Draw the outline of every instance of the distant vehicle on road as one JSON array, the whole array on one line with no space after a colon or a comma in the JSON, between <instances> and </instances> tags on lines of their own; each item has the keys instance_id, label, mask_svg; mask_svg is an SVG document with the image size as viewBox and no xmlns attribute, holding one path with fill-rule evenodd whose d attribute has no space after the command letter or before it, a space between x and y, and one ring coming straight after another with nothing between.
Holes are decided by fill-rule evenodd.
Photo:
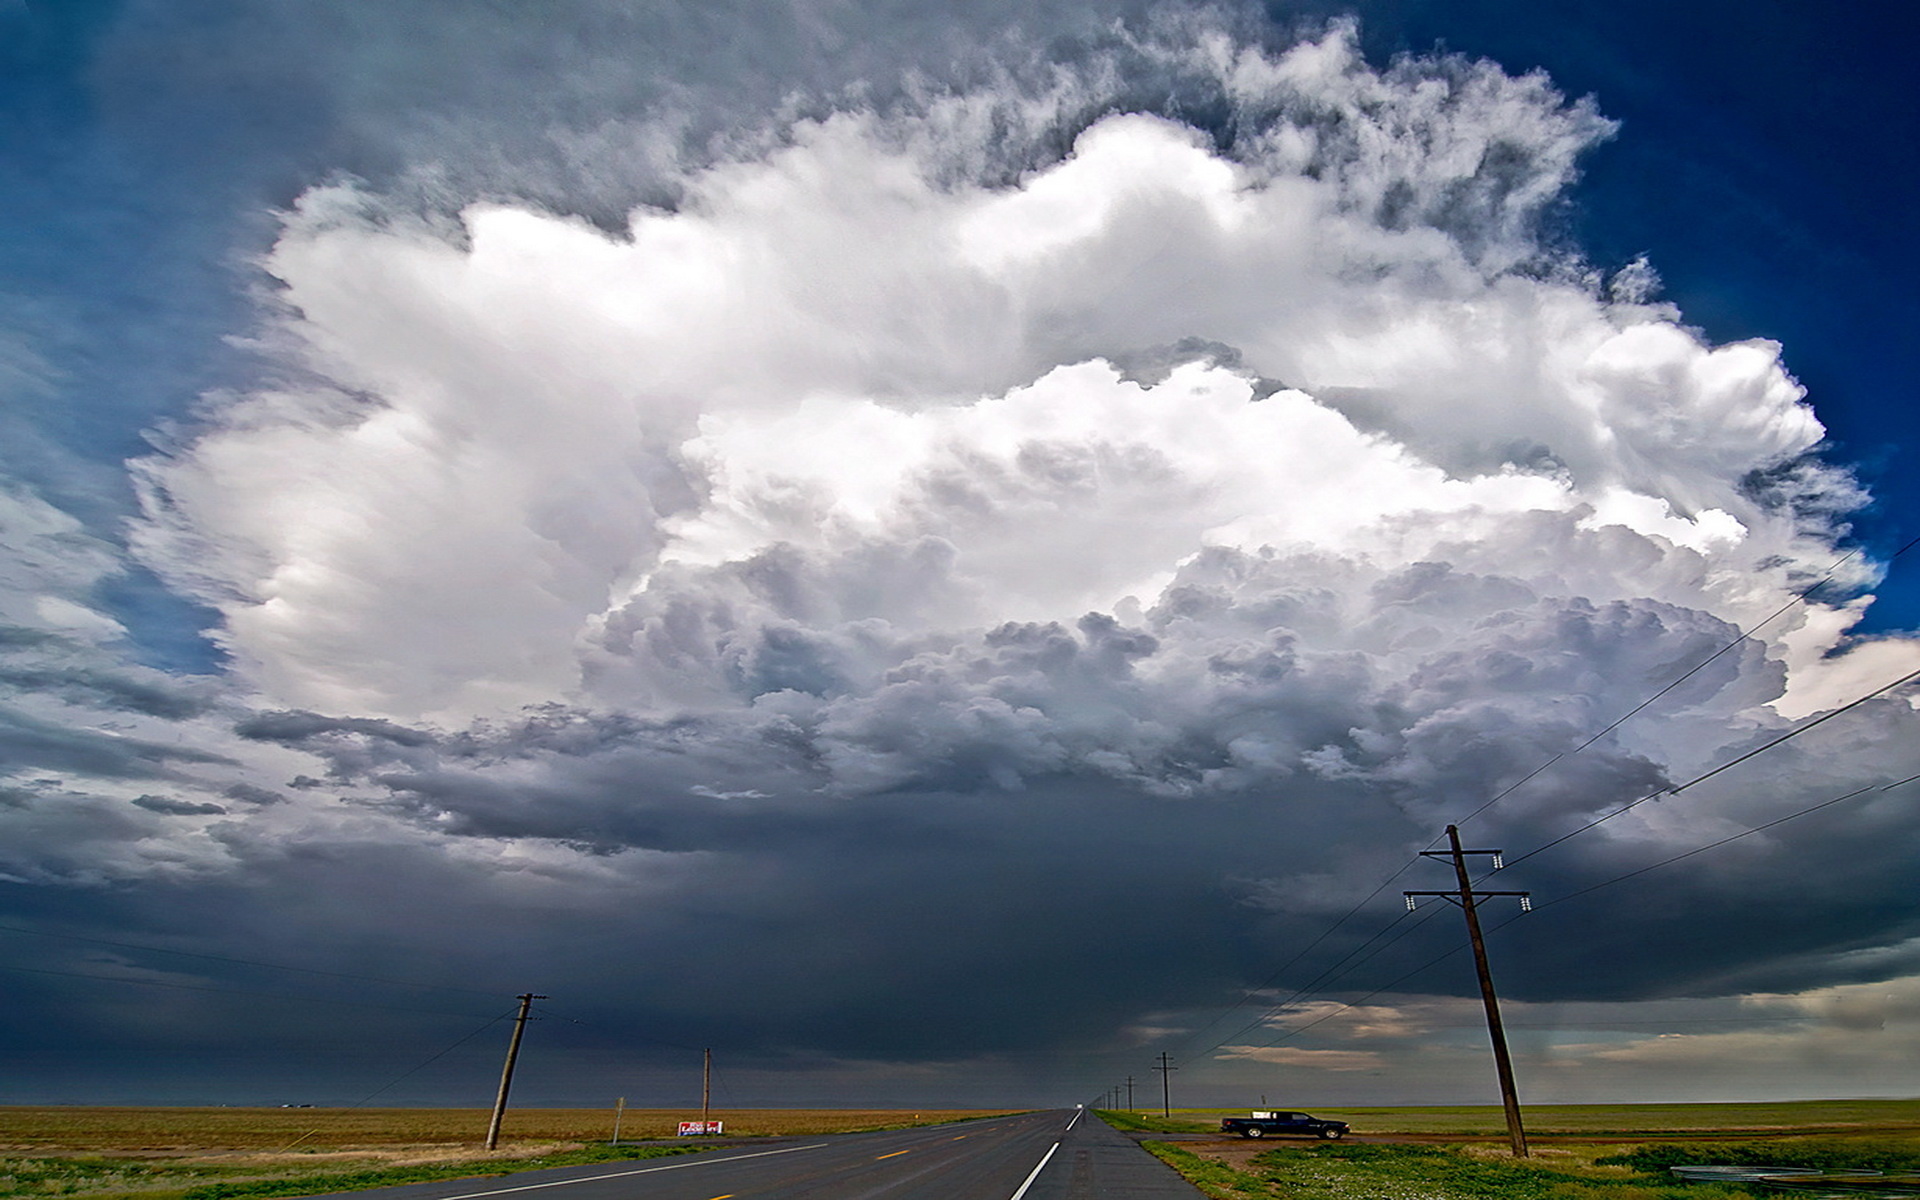
<instances>
[{"instance_id":1,"label":"distant vehicle on road","mask_svg":"<svg viewBox=\"0 0 1920 1200\"><path fill-rule=\"evenodd\" d=\"M1350 1126L1344 1122L1317 1118L1307 1113L1279 1111L1252 1111L1248 1117L1229 1117L1222 1120L1220 1128L1223 1133L1233 1133L1246 1138L1260 1138L1268 1136L1314 1136L1329 1140L1339 1139L1350 1131Z\"/></svg>"}]
</instances>

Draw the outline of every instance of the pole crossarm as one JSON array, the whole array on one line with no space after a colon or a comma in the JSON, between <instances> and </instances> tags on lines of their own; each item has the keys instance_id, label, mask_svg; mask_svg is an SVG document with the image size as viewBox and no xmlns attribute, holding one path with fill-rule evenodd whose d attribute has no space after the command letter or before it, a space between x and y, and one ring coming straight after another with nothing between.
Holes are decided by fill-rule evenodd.
<instances>
[{"instance_id":1,"label":"pole crossarm","mask_svg":"<svg viewBox=\"0 0 1920 1200\"><path fill-rule=\"evenodd\" d=\"M1530 896L1530 891L1520 890L1493 890L1473 889L1471 894L1477 898L1493 896ZM1402 893L1407 896L1436 896L1458 898L1460 893L1456 890L1436 890L1430 891L1410 890Z\"/></svg>"},{"instance_id":2,"label":"pole crossarm","mask_svg":"<svg viewBox=\"0 0 1920 1200\"><path fill-rule=\"evenodd\" d=\"M1461 905L1461 892L1457 890L1437 891L1412 890L1403 892L1409 912L1416 909L1416 899L1423 897L1438 897L1449 901L1457 905ZM1488 897L1516 897L1520 899L1522 912L1532 911L1530 891L1502 890L1489 890L1473 889L1470 894L1476 900Z\"/></svg>"}]
</instances>

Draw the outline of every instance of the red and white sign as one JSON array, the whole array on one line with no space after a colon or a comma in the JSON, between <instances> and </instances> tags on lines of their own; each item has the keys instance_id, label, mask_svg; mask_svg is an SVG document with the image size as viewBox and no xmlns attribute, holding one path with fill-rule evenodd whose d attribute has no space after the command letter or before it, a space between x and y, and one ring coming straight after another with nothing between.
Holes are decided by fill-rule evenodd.
<instances>
[{"instance_id":1,"label":"red and white sign","mask_svg":"<svg viewBox=\"0 0 1920 1200\"><path fill-rule=\"evenodd\" d=\"M678 1132L679 1136L719 1135L723 1133L723 1121L681 1121L678 1125Z\"/></svg>"}]
</instances>

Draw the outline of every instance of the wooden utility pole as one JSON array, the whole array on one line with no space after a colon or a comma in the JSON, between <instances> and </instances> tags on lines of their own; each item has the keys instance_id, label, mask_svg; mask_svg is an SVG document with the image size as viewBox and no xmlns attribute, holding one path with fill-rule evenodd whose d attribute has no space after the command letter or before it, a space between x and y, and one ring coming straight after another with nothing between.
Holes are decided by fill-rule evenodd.
<instances>
[{"instance_id":1,"label":"wooden utility pole","mask_svg":"<svg viewBox=\"0 0 1920 1200\"><path fill-rule=\"evenodd\" d=\"M1126 1080L1126 1093L1127 1091L1126 1105L1129 1112L1134 1111L1133 1094L1134 1080L1132 1076L1128 1076Z\"/></svg>"},{"instance_id":2,"label":"wooden utility pole","mask_svg":"<svg viewBox=\"0 0 1920 1200\"><path fill-rule=\"evenodd\" d=\"M498 1092L489 1127L486 1143L487 1150L496 1149L507 1103L510 1086L524 1029L532 1002L549 997L528 993L519 996L520 1004L504 1065Z\"/></svg>"},{"instance_id":3,"label":"wooden utility pole","mask_svg":"<svg viewBox=\"0 0 1920 1200\"><path fill-rule=\"evenodd\" d=\"M1169 1088L1170 1072L1179 1068L1170 1065L1168 1053L1163 1051L1159 1057L1159 1062L1153 1069L1162 1072L1163 1088L1163 1117L1170 1118L1170 1093Z\"/></svg>"},{"instance_id":4,"label":"wooden utility pole","mask_svg":"<svg viewBox=\"0 0 1920 1200\"><path fill-rule=\"evenodd\" d=\"M702 1112L703 1134L705 1131L705 1126L709 1119L710 1107L711 1085L712 1052L709 1048L704 1050L703 1071L703 1093Z\"/></svg>"},{"instance_id":5,"label":"wooden utility pole","mask_svg":"<svg viewBox=\"0 0 1920 1200\"><path fill-rule=\"evenodd\" d=\"M1494 896L1519 896L1523 912L1531 909L1530 894L1524 891L1474 891L1465 862L1465 855L1492 855L1496 871L1501 867L1500 850L1462 850L1456 825L1448 825L1447 832L1450 849L1446 851L1423 851L1422 856L1451 859L1458 885L1458 892L1405 892L1410 910L1418 896L1441 896L1458 904L1464 913L1488 1025L1512 1152L1517 1157L1529 1157L1507 1042L1486 954L1476 907L1476 898Z\"/></svg>"}]
</instances>

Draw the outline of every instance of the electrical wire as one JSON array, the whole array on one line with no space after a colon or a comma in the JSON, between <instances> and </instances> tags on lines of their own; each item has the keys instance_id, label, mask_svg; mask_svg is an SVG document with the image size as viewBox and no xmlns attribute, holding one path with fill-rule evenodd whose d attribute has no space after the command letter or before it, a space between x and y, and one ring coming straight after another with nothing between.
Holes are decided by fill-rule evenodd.
<instances>
[{"instance_id":1,"label":"electrical wire","mask_svg":"<svg viewBox=\"0 0 1920 1200\"><path fill-rule=\"evenodd\" d=\"M1610 811L1573 830L1516 857L1505 860L1500 870L1509 870L1519 863L1555 847L1649 801L1664 795L1675 795L1724 772L1861 705L1920 677L1920 670L1907 675L1774 738L1760 746L1712 768L1681 785L1659 789ZM1487 872L1488 877L1497 872Z\"/></svg>"},{"instance_id":2,"label":"electrical wire","mask_svg":"<svg viewBox=\"0 0 1920 1200\"><path fill-rule=\"evenodd\" d=\"M1391 874L1304 948L1278 967L1262 982L1244 991L1240 999L1182 1040L1189 1040L1201 1038L1215 1025L1251 1003L1253 999L1272 985L1288 969L1315 949L1383 891L1410 867L1420 861L1417 854ZM1277 1006L1268 1006L1268 1013L1291 1002L1291 998ZM1264 1015L1253 1024L1257 1025L1267 1019ZM1403 919L1397 917L1387 928Z\"/></svg>"},{"instance_id":3,"label":"electrical wire","mask_svg":"<svg viewBox=\"0 0 1920 1200\"><path fill-rule=\"evenodd\" d=\"M1889 784L1863 787L1805 807L1775 819L1564 895L1533 904L1533 912L1571 901L1771 829L1868 793L1889 791L1920 780L1920 775L1914 775ZM1465 945L1458 945L1355 1000L1348 1002L1314 1020L1293 1028L1264 1044L1275 1045L1366 1002L1461 952ZM1531 914L1517 914L1485 929L1484 936L1489 937Z\"/></svg>"},{"instance_id":4,"label":"electrical wire","mask_svg":"<svg viewBox=\"0 0 1920 1200\"><path fill-rule=\"evenodd\" d=\"M1756 633L1795 607L1806 602L1814 593L1831 581L1839 569L1862 552L1859 547L1834 562L1820 578L1755 624L1741 631L1733 638L1710 655L1603 728L1591 735L1572 749L1558 753L1463 817L1452 823L1457 827L1471 821L1562 760L1587 749L1608 735L1618 730L1629 720L1641 713L1723 656L1742 644ZM1505 861L1502 869L1508 869L1527 858L1532 857L1598 825L1638 805L1661 795L1675 794L1748 760L1845 712L1906 683L1920 677L1920 672L1915 672L1851 702L1841 708L1833 710L1768 742L1761 746L1716 767L1675 788L1662 788L1608 813L1584 826L1519 856ZM1328 938L1383 891L1420 858L1416 855L1386 878L1365 897L1339 918L1307 946L1279 967L1261 984L1246 991L1240 1000L1224 1012L1218 1015L1194 1034L1187 1035L1189 1039L1204 1035L1206 1031L1225 1017L1245 1006L1260 992L1264 990L1290 967L1299 961ZM1398 918L1361 946L1352 952L1303 988L1299 989L1286 1000L1277 1005L1270 1006L1265 1014L1226 1039L1216 1042L1209 1049L1218 1049L1225 1041L1244 1033L1265 1023L1271 1015L1298 1003L1304 998L1327 989L1313 986L1324 979L1330 984L1377 955L1424 922L1419 922L1377 949L1329 979L1328 975L1364 947L1398 924ZM1432 960L1383 988L1370 993L1357 1003L1361 1003L1401 981L1430 967L1458 952L1458 947L1437 959ZM1899 547L1886 561L1890 564L1920 544L1920 536L1916 536ZM1438 844L1445 835L1439 835L1427 844L1429 849ZM1694 851L1679 857L1687 857L1703 851ZM1183 1061L1191 1061L1193 1055L1183 1056ZM1495 928L1505 927L1503 923ZM1676 858L1668 861L1680 861ZM1540 904L1536 909L1546 905Z\"/></svg>"},{"instance_id":5,"label":"electrical wire","mask_svg":"<svg viewBox=\"0 0 1920 1200\"><path fill-rule=\"evenodd\" d=\"M1752 827L1696 848L1553 899L1534 904L1535 911L1568 901L1637 877L1756 834L1873 791L1888 791L1920 780L1920 774L1893 783L1879 786L1869 785L1801 809L1763 824Z\"/></svg>"},{"instance_id":6,"label":"electrical wire","mask_svg":"<svg viewBox=\"0 0 1920 1200\"><path fill-rule=\"evenodd\" d=\"M1840 567L1862 552L1857 548L1833 563L1824 575L1757 623L1737 633L1735 637L1706 658L1605 727L1570 750L1555 754L1548 761L1452 824L1463 826L1563 759L1584 751L1671 692L1791 609L1806 602L1813 593L1830 582ZM1919 543L1920 538L1915 538L1904 545L1889 558L1889 564Z\"/></svg>"},{"instance_id":7,"label":"electrical wire","mask_svg":"<svg viewBox=\"0 0 1920 1200\"><path fill-rule=\"evenodd\" d=\"M501 1021L516 1014L518 1010L517 1006L501 1013L424 1060L400 1074L351 1105L346 1106L348 1110L359 1109L375 1098L437 1061ZM281 1149L278 1153L286 1153L321 1131L317 1126Z\"/></svg>"}]
</instances>

